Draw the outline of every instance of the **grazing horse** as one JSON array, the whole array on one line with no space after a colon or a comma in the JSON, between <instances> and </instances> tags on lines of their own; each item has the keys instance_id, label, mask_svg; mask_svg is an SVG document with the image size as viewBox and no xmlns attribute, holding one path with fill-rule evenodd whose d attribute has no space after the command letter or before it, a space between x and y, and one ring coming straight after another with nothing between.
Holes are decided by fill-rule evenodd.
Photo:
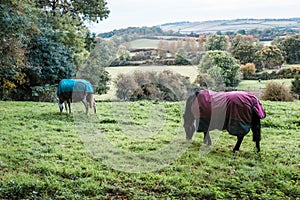
<instances>
[{"instance_id":1,"label":"grazing horse","mask_svg":"<svg viewBox=\"0 0 300 200\"><path fill-rule=\"evenodd\" d=\"M71 103L73 102L77 102L82 101L86 109L86 114L88 114L88 107L92 108L93 106L94 110L94 113L96 113L96 106L94 98L94 90L90 82L80 79L62 79L59 84L56 92L58 99L58 103L60 111L62 113L64 106L67 114L71 113ZM69 111L68 113L68 109L69 107Z\"/></svg>"},{"instance_id":2,"label":"grazing horse","mask_svg":"<svg viewBox=\"0 0 300 200\"><path fill-rule=\"evenodd\" d=\"M234 151L238 151L245 135L249 132L251 127L253 134L253 141L256 142L256 149L258 153L260 150L261 128L260 120L266 117L265 112L257 97L249 93L241 91L227 92L216 92L205 90L199 90L192 95L187 99L184 116L184 126L187 140L191 140L195 131L204 133L204 143L211 146L211 139L209 133L210 130L218 129L219 130L227 130L232 135L237 136L237 142L233 150ZM195 125L195 120L196 122L196 128Z\"/></svg>"}]
</instances>

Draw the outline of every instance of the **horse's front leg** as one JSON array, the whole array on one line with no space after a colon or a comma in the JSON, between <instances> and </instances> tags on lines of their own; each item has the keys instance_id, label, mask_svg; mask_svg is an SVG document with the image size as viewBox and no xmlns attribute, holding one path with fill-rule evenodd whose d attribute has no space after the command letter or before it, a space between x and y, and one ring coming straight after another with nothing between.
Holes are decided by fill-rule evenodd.
<instances>
[{"instance_id":1,"label":"horse's front leg","mask_svg":"<svg viewBox=\"0 0 300 200\"><path fill-rule=\"evenodd\" d=\"M238 139L236 144L233 150L233 152L238 151L243 140L244 136L240 137L237 137Z\"/></svg>"},{"instance_id":2,"label":"horse's front leg","mask_svg":"<svg viewBox=\"0 0 300 200\"><path fill-rule=\"evenodd\" d=\"M209 132L209 131L205 132L204 133L204 144L206 144L210 146L212 144L211 139Z\"/></svg>"},{"instance_id":3,"label":"horse's front leg","mask_svg":"<svg viewBox=\"0 0 300 200\"><path fill-rule=\"evenodd\" d=\"M65 100L64 105L66 111L66 114L68 114L68 101L66 101Z\"/></svg>"}]
</instances>

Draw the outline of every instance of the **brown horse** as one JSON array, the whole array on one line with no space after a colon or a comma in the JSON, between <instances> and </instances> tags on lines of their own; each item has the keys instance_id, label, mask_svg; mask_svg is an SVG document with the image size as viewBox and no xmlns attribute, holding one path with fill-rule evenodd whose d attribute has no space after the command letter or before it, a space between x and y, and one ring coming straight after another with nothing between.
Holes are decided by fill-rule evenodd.
<instances>
[{"instance_id":1,"label":"brown horse","mask_svg":"<svg viewBox=\"0 0 300 200\"><path fill-rule=\"evenodd\" d=\"M62 112L65 106L66 112L67 114L71 113L71 103L74 102L79 102L81 101L84 105L86 110L86 114L88 114L88 110L89 106L94 109L94 113L96 113L96 104L94 98L94 90L90 82L80 79L64 79L60 81L57 90L58 103L59 107L61 113ZM68 113L68 109L69 107L69 111Z\"/></svg>"},{"instance_id":2,"label":"brown horse","mask_svg":"<svg viewBox=\"0 0 300 200\"><path fill-rule=\"evenodd\" d=\"M238 151L242 142L244 137L251 129L253 133L253 141L256 142L256 150L260 152L261 126L260 119L267 117L262 106L257 97L249 93L240 91L230 92L216 92L205 90L201 90L196 92L187 99L184 117L184 126L187 140L191 140L195 131L204 133L204 143L211 146L211 139L209 133L210 130L218 129L219 130L227 130L232 135L237 136L237 142L232 151Z\"/></svg>"}]
</instances>

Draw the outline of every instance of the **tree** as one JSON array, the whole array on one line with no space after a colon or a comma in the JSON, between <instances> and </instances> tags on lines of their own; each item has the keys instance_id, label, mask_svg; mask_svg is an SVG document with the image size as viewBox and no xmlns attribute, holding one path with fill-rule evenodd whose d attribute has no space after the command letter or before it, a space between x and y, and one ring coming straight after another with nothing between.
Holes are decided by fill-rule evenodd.
<instances>
[{"instance_id":1,"label":"tree","mask_svg":"<svg viewBox=\"0 0 300 200\"><path fill-rule=\"evenodd\" d=\"M240 68L244 78L248 78L250 76L255 74L256 69L255 64L251 63L246 63L245 65L241 65L241 68Z\"/></svg>"},{"instance_id":2,"label":"tree","mask_svg":"<svg viewBox=\"0 0 300 200\"><path fill-rule=\"evenodd\" d=\"M298 94L298 98L300 101L300 74L298 74L300 73L296 74L294 80L292 80L291 91L297 94Z\"/></svg>"},{"instance_id":3,"label":"tree","mask_svg":"<svg viewBox=\"0 0 300 200\"><path fill-rule=\"evenodd\" d=\"M240 76L239 69L240 67L238 61L227 52L225 51L207 51L203 57L200 62L199 69L200 74L203 73L207 73L214 81L215 79L215 84L211 86L214 89L222 89L222 85L216 85L222 83L226 87L233 87L237 86L240 81L241 77Z\"/></svg>"},{"instance_id":4,"label":"tree","mask_svg":"<svg viewBox=\"0 0 300 200\"><path fill-rule=\"evenodd\" d=\"M99 22L99 20L102 20L107 18L109 13L110 12L106 6L107 4L105 0L70 0L66 1L50 0L35 0L35 4L37 7L42 9L48 12L53 16L60 15L64 15L68 13L74 18L77 18L83 20L81 21L86 21L86 20L95 22Z\"/></svg>"},{"instance_id":5,"label":"tree","mask_svg":"<svg viewBox=\"0 0 300 200\"><path fill-rule=\"evenodd\" d=\"M210 34L212 35L209 35L205 44L205 49L206 51L217 50L228 50L229 46L229 40L227 36L223 36L215 34Z\"/></svg>"},{"instance_id":6,"label":"tree","mask_svg":"<svg viewBox=\"0 0 300 200\"><path fill-rule=\"evenodd\" d=\"M255 46L251 44L239 44L233 49L232 49L231 53L233 57L239 60L241 64L252 63L254 63L259 69L262 67L261 64L261 59L258 53L256 52L260 50L259 47Z\"/></svg>"},{"instance_id":7,"label":"tree","mask_svg":"<svg viewBox=\"0 0 300 200\"><path fill-rule=\"evenodd\" d=\"M157 47L159 57L161 58L165 58L167 56L168 46L168 42L166 41L160 40Z\"/></svg>"},{"instance_id":8,"label":"tree","mask_svg":"<svg viewBox=\"0 0 300 200\"><path fill-rule=\"evenodd\" d=\"M296 35L298 36L292 36L285 39L280 42L279 43L279 48L286 53L285 55L285 59L288 64L295 64L300 63L300 35Z\"/></svg>"},{"instance_id":9,"label":"tree","mask_svg":"<svg viewBox=\"0 0 300 200\"><path fill-rule=\"evenodd\" d=\"M99 39L94 50L91 52L89 57L82 67L78 70L77 77L89 80L95 87L98 94L104 94L108 91L109 87L108 86L110 79L110 77L108 73L105 69L107 67L115 60L119 58L117 58L118 52L118 44L116 40L114 39L109 40Z\"/></svg>"},{"instance_id":10,"label":"tree","mask_svg":"<svg viewBox=\"0 0 300 200\"><path fill-rule=\"evenodd\" d=\"M25 83L26 79L25 78L26 64L25 60L26 56L26 47L29 43L33 34L35 34L39 32L38 28L35 25L35 21L34 17L30 15L25 15L28 13L34 13L35 11L28 6L29 5L22 1L1 1L0 8L0 55L0 99L9 98L10 92L14 90Z\"/></svg>"},{"instance_id":11,"label":"tree","mask_svg":"<svg viewBox=\"0 0 300 200\"><path fill-rule=\"evenodd\" d=\"M175 63L178 65L185 65L189 64L188 56L187 52L183 49L179 49L175 56Z\"/></svg>"},{"instance_id":12,"label":"tree","mask_svg":"<svg viewBox=\"0 0 300 200\"><path fill-rule=\"evenodd\" d=\"M263 65L264 67L269 69L279 65L280 66L284 63L284 59L283 52L276 46L266 46L264 47L259 52L258 50L258 54L261 58L263 62Z\"/></svg>"}]
</instances>

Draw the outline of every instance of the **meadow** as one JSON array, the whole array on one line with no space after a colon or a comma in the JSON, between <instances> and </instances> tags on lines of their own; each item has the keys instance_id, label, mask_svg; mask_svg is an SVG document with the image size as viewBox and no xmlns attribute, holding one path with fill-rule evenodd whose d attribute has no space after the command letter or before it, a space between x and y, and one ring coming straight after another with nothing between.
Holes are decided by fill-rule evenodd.
<instances>
[{"instance_id":1,"label":"meadow","mask_svg":"<svg viewBox=\"0 0 300 200\"><path fill-rule=\"evenodd\" d=\"M267 116L262 122L262 130L261 153L253 152L254 145L251 132L246 136L239 152L234 153L231 151L237 139L225 132L218 132L212 133L213 145L209 148L202 144L202 134L197 133L194 137L192 142L186 142L182 124L182 118L184 102L175 102L139 101L130 103L120 102L98 102L97 107L97 114L84 115L84 109L82 104L74 104L74 113L68 116L64 113L59 113L56 103L19 102L0 102L0 199L7 199L299 199L300 189L299 184L300 176L299 172L300 148L300 102L275 102L263 101Z\"/></svg>"},{"instance_id":2,"label":"meadow","mask_svg":"<svg viewBox=\"0 0 300 200\"><path fill-rule=\"evenodd\" d=\"M196 65L175 66L166 66L160 65L162 66L132 66L112 67L105 68L109 73L111 77L110 89L107 94L102 95L97 97L98 100L116 100L116 89L113 82L116 80L117 76L121 73L128 74L132 73L136 70L145 71L155 71L170 70L174 72L178 73L189 78L192 83L195 80L198 73L198 70ZM274 81L286 84L284 85L290 88L292 79L274 79L272 80L263 80L259 82L255 80L242 80L239 84L237 88L238 90L251 91L262 91L265 89L265 85L269 82Z\"/></svg>"}]
</instances>

